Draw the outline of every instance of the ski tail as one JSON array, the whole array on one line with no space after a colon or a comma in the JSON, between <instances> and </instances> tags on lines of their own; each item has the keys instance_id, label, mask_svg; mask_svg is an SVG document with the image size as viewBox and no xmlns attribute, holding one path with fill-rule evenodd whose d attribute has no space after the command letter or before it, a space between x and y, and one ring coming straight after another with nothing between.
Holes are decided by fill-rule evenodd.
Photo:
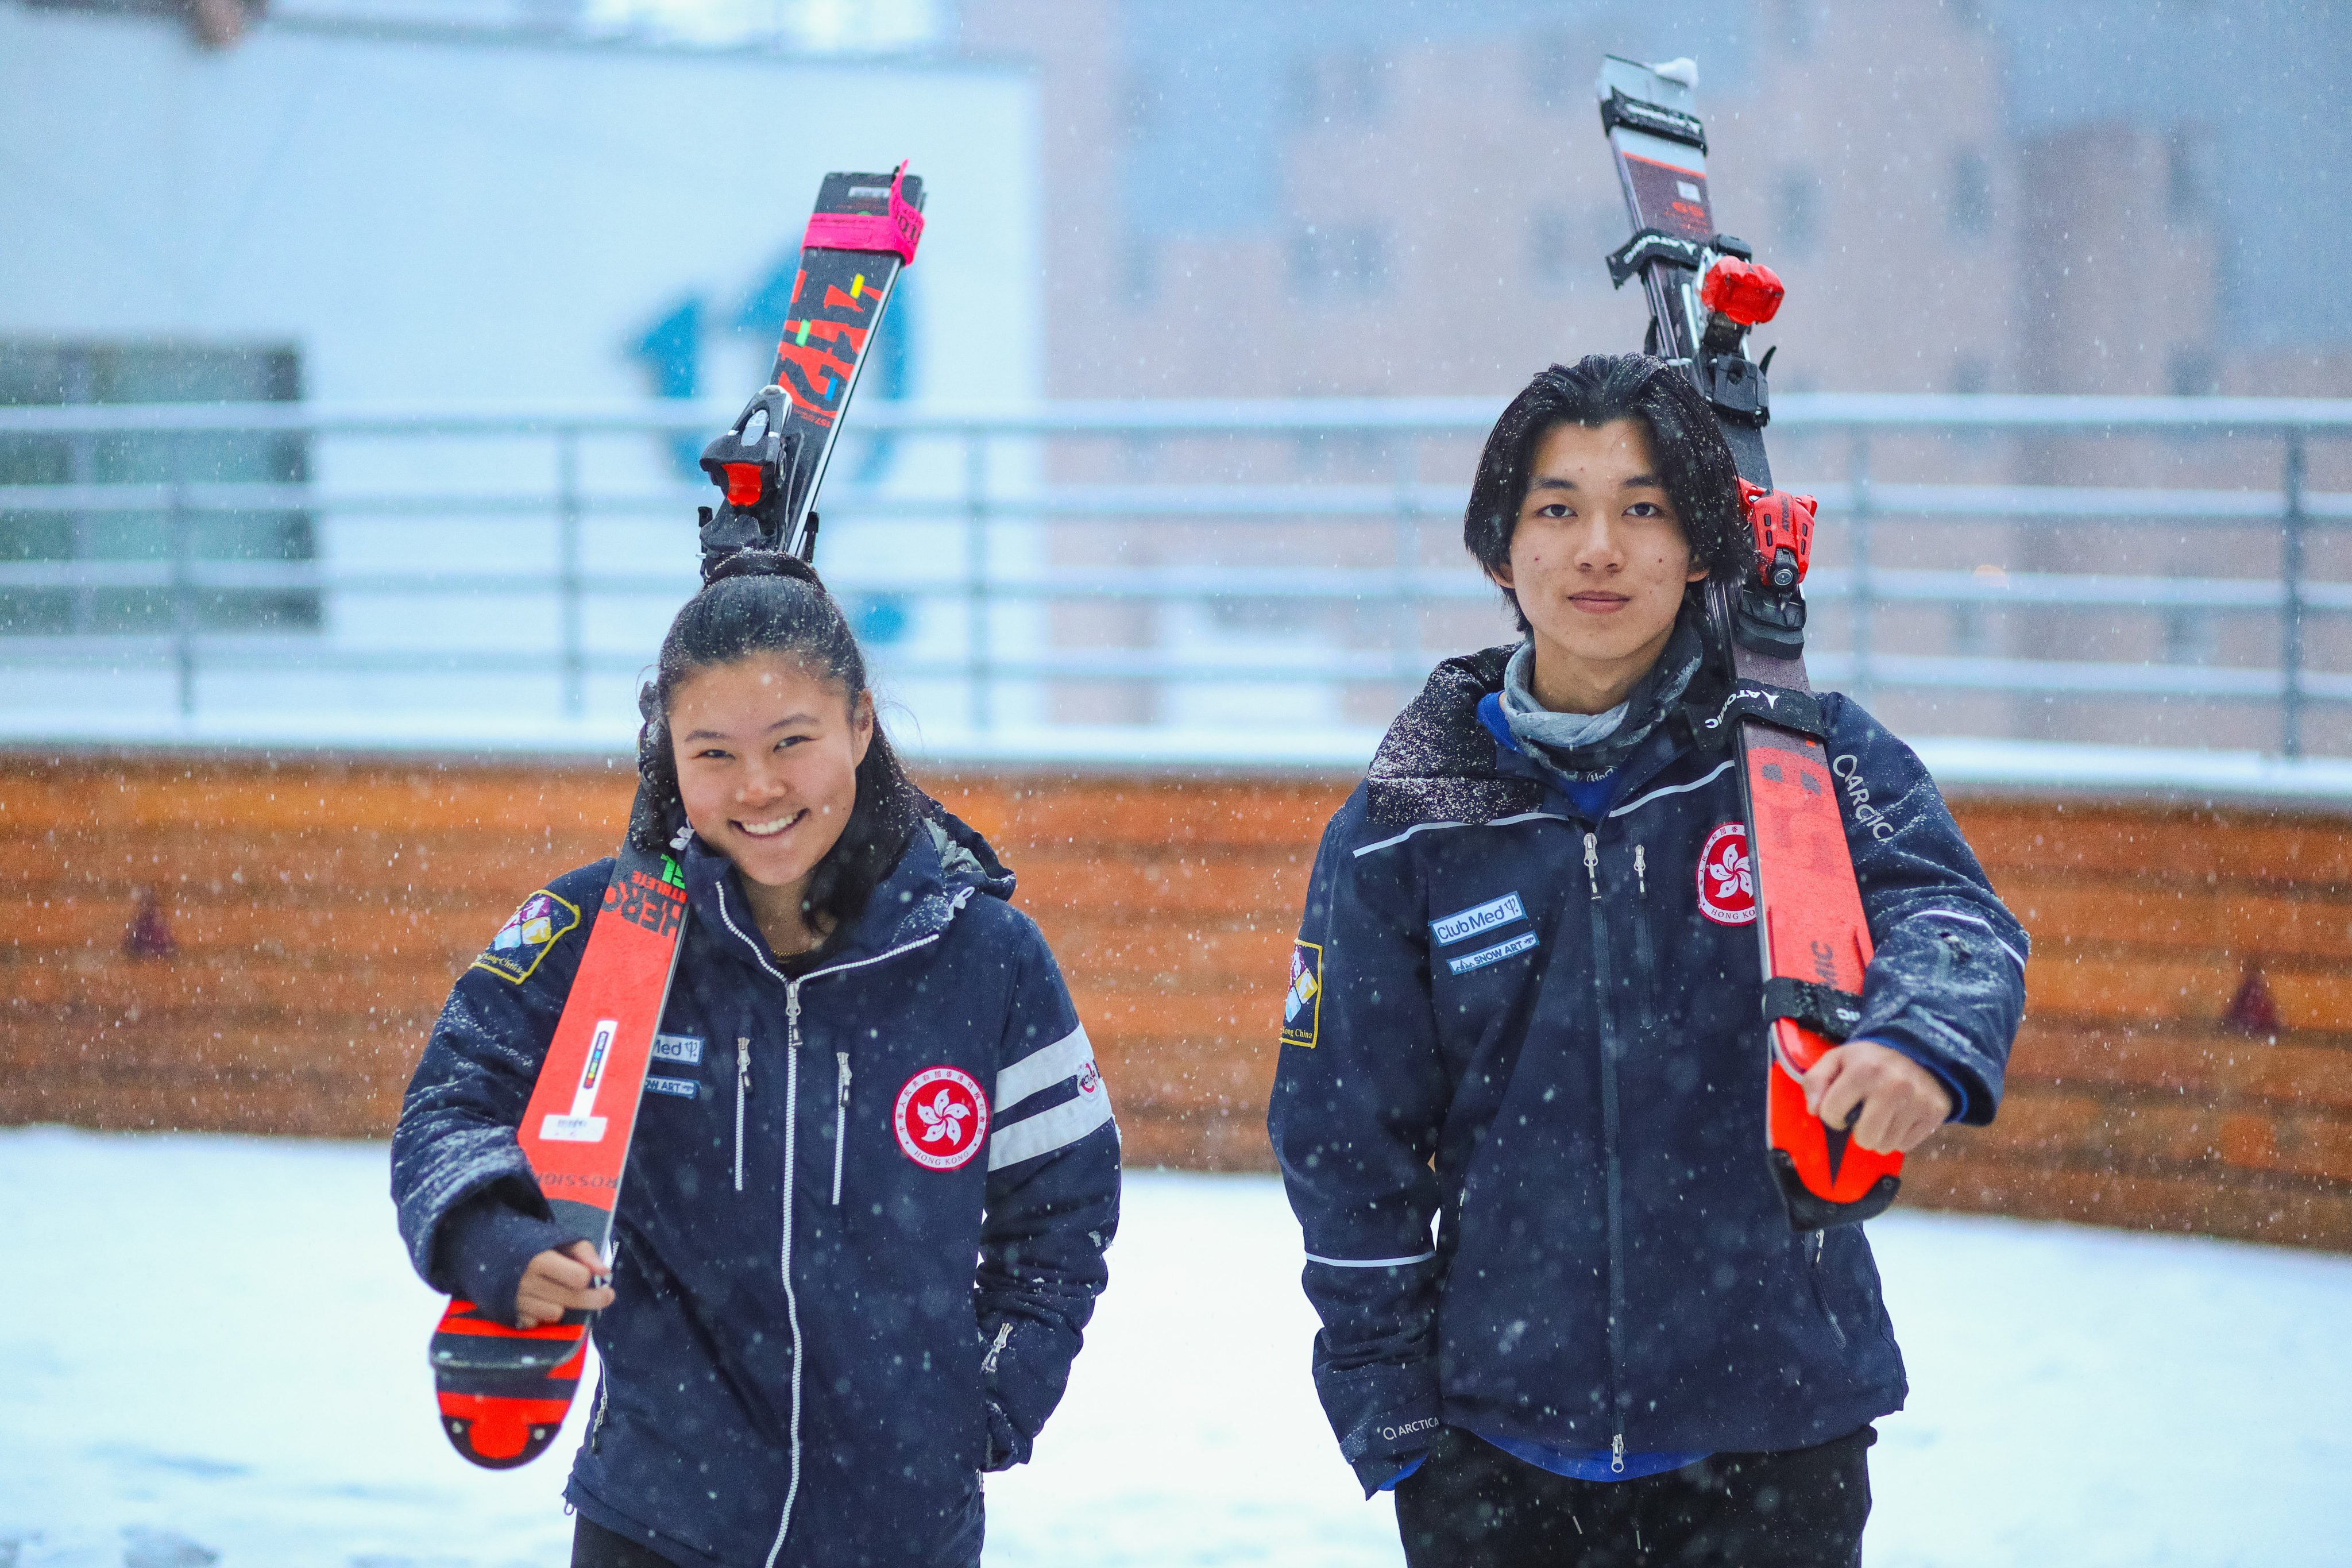
<instances>
[{"instance_id":1,"label":"ski tail","mask_svg":"<svg viewBox=\"0 0 2352 1568\"><path fill-rule=\"evenodd\" d=\"M1607 261L1613 285L1640 280L1651 310L1646 348L1687 373L1714 412L1734 456L1759 555L1758 570L1739 584L1710 584L1709 616L1717 643L1729 653L1739 707L1733 733L1757 893L1765 995L1768 1161L1798 1231L1860 1222L1885 1211L1899 1191L1902 1155L1867 1151L1808 1111L1800 1079L1860 1016L1859 994L1872 946L1802 654L1806 613L1801 586L1814 531L1813 499L1774 490L1762 434L1770 418L1766 366L1748 357L1748 332L1776 314L1785 289L1745 242L1716 230L1707 180L1706 129L1696 110L1696 67L1686 59L1654 66L1608 56L1598 85L1601 119L1635 233Z\"/></svg>"},{"instance_id":2,"label":"ski tail","mask_svg":"<svg viewBox=\"0 0 2352 1568\"><path fill-rule=\"evenodd\" d=\"M754 395L730 426L706 447L700 465L724 493L722 504L703 514L701 535L705 575L719 559L747 546L792 552L813 560L817 527L814 505L841 425L903 269L912 262L923 230L924 184L902 164L893 174L835 173L824 176L803 243L791 303L780 337L769 384Z\"/></svg>"}]
</instances>

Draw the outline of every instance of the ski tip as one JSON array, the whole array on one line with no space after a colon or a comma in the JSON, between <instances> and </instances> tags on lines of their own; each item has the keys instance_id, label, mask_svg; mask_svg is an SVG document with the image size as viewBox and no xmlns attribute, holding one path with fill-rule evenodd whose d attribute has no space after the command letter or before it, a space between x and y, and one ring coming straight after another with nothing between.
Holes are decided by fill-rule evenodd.
<instances>
[{"instance_id":1,"label":"ski tip","mask_svg":"<svg viewBox=\"0 0 2352 1568\"><path fill-rule=\"evenodd\" d=\"M1650 68L1658 78L1675 82L1695 91L1697 80L1697 65L1692 58L1680 57L1674 59L1652 65Z\"/></svg>"}]
</instances>

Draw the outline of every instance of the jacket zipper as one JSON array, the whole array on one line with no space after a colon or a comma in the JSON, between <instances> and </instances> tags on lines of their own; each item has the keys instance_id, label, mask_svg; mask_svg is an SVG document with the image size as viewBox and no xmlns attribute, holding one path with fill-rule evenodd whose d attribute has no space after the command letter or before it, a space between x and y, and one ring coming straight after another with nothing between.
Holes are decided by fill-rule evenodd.
<instances>
[{"instance_id":1,"label":"jacket zipper","mask_svg":"<svg viewBox=\"0 0 2352 1568\"><path fill-rule=\"evenodd\" d=\"M744 1189L744 1138L747 1098L751 1094L749 1054L750 1039L740 1036L736 1041L738 1066L735 1125L735 1155L733 1172L734 1189L740 1193Z\"/></svg>"},{"instance_id":2,"label":"jacket zipper","mask_svg":"<svg viewBox=\"0 0 2352 1568\"><path fill-rule=\"evenodd\" d=\"M782 1215L781 1274L787 1308L793 1358L789 1425L791 1457L788 1487L775 1538L766 1560L766 1568L772 1568L782 1549L795 1506L802 1468L801 1421L803 1351L793 1277L793 1253L796 1164L797 1064L801 1046L799 991L805 978L786 980L788 1040Z\"/></svg>"},{"instance_id":3,"label":"jacket zipper","mask_svg":"<svg viewBox=\"0 0 2352 1568\"><path fill-rule=\"evenodd\" d=\"M846 1112L852 1079L850 1057L846 1050L836 1053L837 1068L836 1094L836 1115L835 1133L835 1155L831 1200L834 1207L838 1208L841 1205Z\"/></svg>"},{"instance_id":4,"label":"jacket zipper","mask_svg":"<svg viewBox=\"0 0 2352 1568\"><path fill-rule=\"evenodd\" d=\"M1614 1428L1611 1447L1612 1474L1623 1472L1625 1410L1631 1401L1623 1385L1625 1300L1619 1094L1617 1073L1618 1041L1613 1015L1605 907L1600 880L1597 833L1584 834L1584 866L1588 876L1598 1021L1601 1034L1601 1068L1607 1206L1610 1384Z\"/></svg>"},{"instance_id":5,"label":"jacket zipper","mask_svg":"<svg viewBox=\"0 0 2352 1568\"><path fill-rule=\"evenodd\" d=\"M793 1372L790 1430L791 1476L774 1541L765 1561L766 1568L773 1568L788 1534L802 1472L801 1417L803 1345L792 1275L797 1117L797 1064L800 1048L800 987L809 980L879 963L939 941L938 931L867 958L837 964L794 978L787 977L769 961L765 943L748 938L733 919L723 882L718 891L722 923L751 948L759 965L787 988L788 1039L782 1198L782 1275L792 1341ZM739 1049L739 1089L748 1093L748 1057ZM958 895L953 907L959 910L973 890L968 887Z\"/></svg>"}]
</instances>

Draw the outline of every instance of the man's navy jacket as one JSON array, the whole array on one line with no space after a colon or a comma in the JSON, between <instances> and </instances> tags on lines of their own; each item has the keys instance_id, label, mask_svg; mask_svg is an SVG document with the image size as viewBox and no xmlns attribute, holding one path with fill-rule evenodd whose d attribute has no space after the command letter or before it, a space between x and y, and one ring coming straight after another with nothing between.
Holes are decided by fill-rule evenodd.
<instances>
[{"instance_id":1,"label":"man's navy jacket","mask_svg":"<svg viewBox=\"0 0 2352 1568\"><path fill-rule=\"evenodd\" d=\"M595 1321L604 1376L566 1495L583 1516L684 1565L976 1564L982 1531L979 1470L1021 1458L1060 1396L1105 1271L1118 1205L1118 1145L1106 1091L1054 958L1034 924L1007 901L1013 882L979 836L946 815L914 838L865 910L797 980L780 972L752 922L730 863L693 843L685 858L691 916L616 1210L615 1302ZM436 1232L456 1205L493 1185L526 1207L540 1201L514 1135L610 877L609 859L565 875L524 906L551 923L508 933L457 983L411 1086L394 1145L394 1194L414 1264L446 1291Z\"/></svg>"},{"instance_id":2,"label":"man's navy jacket","mask_svg":"<svg viewBox=\"0 0 2352 1568\"><path fill-rule=\"evenodd\" d=\"M1698 744L1697 696L1634 751L1602 816L1591 820L1512 742L1495 708L1507 647L1445 662L1402 716L1321 841L1295 959L1269 1125L1308 1256L1304 1283L1321 1317L1315 1378L1346 1458L1375 1486L1445 1425L1554 1449L1643 1453L1781 1450L1826 1442L1903 1405L1906 1379L1862 1228L1794 1233L1765 1158L1768 1052L1738 785L1729 751ZM1824 694L1827 747L1874 945L1859 1029L1926 1064L1958 1090L1962 1121L1990 1121L2022 1005L2026 934L1996 897L1917 757L1850 700Z\"/></svg>"}]
</instances>

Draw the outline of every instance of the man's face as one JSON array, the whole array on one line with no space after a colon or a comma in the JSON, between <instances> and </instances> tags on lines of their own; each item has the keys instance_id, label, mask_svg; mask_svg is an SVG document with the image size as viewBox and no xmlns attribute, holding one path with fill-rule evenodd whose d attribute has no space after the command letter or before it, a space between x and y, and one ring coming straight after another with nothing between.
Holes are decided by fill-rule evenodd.
<instances>
[{"instance_id":1,"label":"man's face","mask_svg":"<svg viewBox=\"0 0 2352 1568\"><path fill-rule=\"evenodd\" d=\"M1655 660L1672 632L1685 584L1704 579L1707 568L1696 561L1655 464L1645 426L1629 417L1595 427L1570 423L1554 425L1536 443L1530 482L1512 537L1507 567L1493 575L1514 592L1536 637L1538 665L1561 663L1585 679L1608 684L1627 668L1635 677Z\"/></svg>"}]
</instances>

